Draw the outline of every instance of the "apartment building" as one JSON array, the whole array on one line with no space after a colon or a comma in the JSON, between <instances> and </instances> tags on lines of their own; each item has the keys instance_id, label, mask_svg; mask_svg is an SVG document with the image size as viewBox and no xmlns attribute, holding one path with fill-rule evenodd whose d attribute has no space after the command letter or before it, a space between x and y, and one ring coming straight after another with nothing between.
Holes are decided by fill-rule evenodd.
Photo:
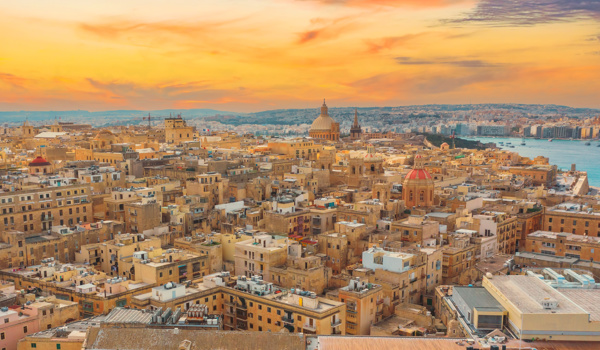
<instances>
[{"instance_id":1,"label":"apartment building","mask_svg":"<svg viewBox=\"0 0 600 350\"><path fill-rule=\"evenodd\" d=\"M211 313L222 314L224 330L232 330L271 332L275 333L284 330L291 333L318 334L345 334L345 304L317 296L313 293L296 289L286 290L268 282L263 281L259 276L248 277L240 276L233 280L228 273L220 273L214 275L206 276L201 284L188 287L176 285L179 290L160 299L155 295L155 291L134 297L134 307L155 309L159 308L185 311L191 306L201 303L206 304Z\"/></svg>"},{"instance_id":2,"label":"apartment building","mask_svg":"<svg viewBox=\"0 0 600 350\"><path fill-rule=\"evenodd\" d=\"M565 202L550 208L546 208L543 215L543 231L572 233L578 235L600 237L600 211L588 206L577 203Z\"/></svg>"},{"instance_id":3,"label":"apartment building","mask_svg":"<svg viewBox=\"0 0 600 350\"><path fill-rule=\"evenodd\" d=\"M528 235L522 250L524 252L538 253L547 255L573 258L591 261L600 261L600 237L585 236L569 233L562 233L543 231L537 231Z\"/></svg>"},{"instance_id":4,"label":"apartment building","mask_svg":"<svg viewBox=\"0 0 600 350\"><path fill-rule=\"evenodd\" d=\"M358 277L350 280L348 286L339 289L332 293L328 293L328 297L336 297L338 301L346 304L346 335L369 335L371 325L380 322L383 318L383 313L384 295L382 286L365 281L361 281Z\"/></svg>"},{"instance_id":5,"label":"apartment building","mask_svg":"<svg viewBox=\"0 0 600 350\"><path fill-rule=\"evenodd\" d=\"M266 282L276 282L272 280L273 276L271 268L277 266L281 266L286 263L288 242L286 237L258 233L253 236L251 240L242 241L235 244L235 271L236 275L244 275L249 277L257 275L262 277Z\"/></svg>"},{"instance_id":6,"label":"apartment building","mask_svg":"<svg viewBox=\"0 0 600 350\"><path fill-rule=\"evenodd\" d=\"M118 222L106 221L102 223L91 223L73 226L73 229L65 226L53 226L49 234L26 234L21 231L11 231L2 233L1 237L2 241L7 243L0 244L0 268L5 268L20 267L40 264L44 259L51 258L64 263L75 261L77 253L81 247L92 242L104 242L113 238L114 236L123 231L123 225Z\"/></svg>"},{"instance_id":7,"label":"apartment building","mask_svg":"<svg viewBox=\"0 0 600 350\"><path fill-rule=\"evenodd\" d=\"M303 247L300 243L294 242L288 245L287 259L284 265L271 267L271 281L279 286L289 289L294 288L314 292L321 295L327 285L329 274L329 270L325 266L322 258L311 253L304 252Z\"/></svg>"},{"instance_id":8,"label":"apartment building","mask_svg":"<svg viewBox=\"0 0 600 350\"><path fill-rule=\"evenodd\" d=\"M419 303L427 291L427 282L428 254L417 250L411 250L411 252L398 251L394 250L392 251L381 248L375 245L362 253L362 266L366 269L374 271L374 275L369 275L371 282L382 285L384 294L395 305L403 303Z\"/></svg>"},{"instance_id":9,"label":"apartment building","mask_svg":"<svg viewBox=\"0 0 600 350\"><path fill-rule=\"evenodd\" d=\"M58 299L71 301L77 303L79 310L79 317L89 317L105 313L118 306L125 306L130 305L132 295L149 291L154 285L116 277L108 278L105 273L101 272L86 264L63 264L51 261L34 266L21 269L8 268L0 271L0 278L14 283L16 289L33 290L42 290L53 295Z\"/></svg>"},{"instance_id":10,"label":"apartment building","mask_svg":"<svg viewBox=\"0 0 600 350\"><path fill-rule=\"evenodd\" d=\"M208 199L208 208L211 209L216 205L224 203L224 189L226 185L220 173L210 172L205 174L197 175L195 181L187 181L186 183L187 195L196 195Z\"/></svg>"},{"instance_id":11,"label":"apartment building","mask_svg":"<svg viewBox=\"0 0 600 350\"><path fill-rule=\"evenodd\" d=\"M470 269L474 268L475 264L476 246L471 243L471 239L468 235L462 234L456 234L449 236L449 245L442 248L443 255L442 266L442 284L461 284L461 276Z\"/></svg>"},{"instance_id":12,"label":"apartment building","mask_svg":"<svg viewBox=\"0 0 600 350\"><path fill-rule=\"evenodd\" d=\"M307 209L298 208L293 199L284 197L273 202L272 209L264 213L265 221L265 229L269 232L281 233L289 235L307 236L310 235L311 222L310 219L311 212Z\"/></svg>"},{"instance_id":13,"label":"apartment building","mask_svg":"<svg viewBox=\"0 0 600 350\"><path fill-rule=\"evenodd\" d=\"M27 234L46 232L51 229L53 225L64 225L73 226L83 222L91 221L93 216L91 200L91 187L85 183L76 185L49 187L42 187L12 192L0 193L0 234L9 231L21 231Z\"/></svg>"},{"instance_id":14,"label":"apartment building","mask_svg":"<svg viewBox=\"0 0 600 350\"><path fill-rule=\"evenodd\" d=\"M126 232L131 233L141 233L147 230L151 230L160 225L162 221L161 208L154 198L140 198L140 201L125 203L123 207L125 228Z\"/></svg>"},{"instance_id":15,"label":"apartment building","mask_svg":"<svg viewBox=\"0 0 600 350\"><path fill-rule=\"evenodd\" d=\"M193 141L195 137L195 128L187 125L186 121L179 116L175 118L165 118L165 138L167 143L172 144L179 145L184 142Z\"/></svg>"},{"instance_id":16,"label":"apartment building","mask_svg":"<svg viewBox=\"0 0 600 350\"><path fill-rule=\"evenodd\" d=\"M429 220L423 216L412 215L406 220L392 222L390 229L393 232L397 232L401 234L401 240L404 242L409 242L419 244L424 244L424 242L437 239L439 234L439 224L437 221Z\"/></svg>"}]
</instances>

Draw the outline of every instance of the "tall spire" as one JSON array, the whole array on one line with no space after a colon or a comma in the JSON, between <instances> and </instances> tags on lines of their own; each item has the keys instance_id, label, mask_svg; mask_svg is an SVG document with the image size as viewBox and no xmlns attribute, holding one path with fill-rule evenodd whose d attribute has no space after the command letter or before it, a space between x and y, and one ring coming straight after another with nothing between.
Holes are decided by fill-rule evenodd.
<instances>
[{"instance_id":1,"label":"tall spire","mask_svg":"<svg viewBox=\"0 0 600 350\"><path fill-rule=\"evenodd\" d=\"M355 108L354 124L353 125L354 128L358 128L359 127L358 122L358 117L357 108Z\"/></svg>"}]
</instances>

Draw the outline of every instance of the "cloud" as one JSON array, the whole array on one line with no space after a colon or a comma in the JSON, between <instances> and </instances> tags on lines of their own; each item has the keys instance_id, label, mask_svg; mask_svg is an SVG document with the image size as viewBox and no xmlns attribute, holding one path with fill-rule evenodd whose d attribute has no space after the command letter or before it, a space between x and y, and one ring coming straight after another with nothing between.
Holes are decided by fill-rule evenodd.
<instances>
[{"instance_id":1,"label":"cloud","mask_svg":"<svg viewBox=\"0 0 600 350\"><path fill-rule=\"evenodd\" d=\"M424 33L408 34L400 36L388 37L373 39L364 40L368 48L367 51L374 54L384 50L389 50L401 46L403 46L412 41L416 39L420 38L430 33L426 32L422 32Z\"/></svg>"},{"instance_id":2,"label":"cloud","mask_svg":"<svg viewBox=\"0 0 600 350\"><path fill-rule=\"evenodd\" d=\"M457 18L444 20L443 23L459 25L464 24L475 24L491 26L531 26L539 24L573 21L585 19L600 19L600 1L594 0L481 0L472 11L464 13L461 17Z\"/></svg>"},{"instance_id":3,"label":"cloud","mask_svg":"<svg viewBox=\"0 0 600 350\"><path fill-rule=\"evenodd\" d=\"M108 98L124 101L132 105L138 105L150 102L168 105L177 104L181 105L202 104L208 103L219 104L231 102L239 102L252 103L249 90L245 88L223 89L215 88L205 81L175 83L152 85L143 85L131 82L113 81L104 82L91 78L87 78L88 83L99 91L106 93Z\"/></svg>"},{"instance_id":4,"label":"cloud","mask_svg":"<svg viewBox=\"0 0 600 350\"><path fill-rule=\"evenodd\" d=\"M237 24L246 18L235 18L232 19L217 21L196 22L190 23L170 21L150 22L139 22L131 20L117 20L94 24L84 23L78 24L78 28L84 32L108 39L114 39L126 35L136 34L143 35L162 33L192 37L227 26Z\"/></svg>"},{"instance_id":5,"label":"cloud","mask_svg":"<svg viewBox=\"0 0 600 350\"><path fill-rule=\"evenodd\" d=\"M396 57L395 60L397 64L404 65L448 65L458 67L473 68L496 67L500 65L493 63L487 61L475 59L470 59L442 58L437 59L433 60L425 60L415 59L411 57Z\"/></svg>"},{"instance_id":6,"label":"cloud","mask_svg":"<svg viewBox=\"0 0 600 350\"><path fill-rule=\"evenodd\" d=\"M468 0L299 0L297 1L312 2L316 2L331 5L358 7L373 7L377 6L394 7L443 7L467 1Z\"/></svg>"},{"instance_id":7,"label":"cloud","mask_svg":"<svg viewBox=\"0 0 600 350\"><path fill-rule=\"evenodd\" d=\"M0 73L0 83L3 83L9 85L10 87L17 88L23 88L23 85L26 84L29 79L14 75L15 74L5 73Z\"/></svg>"},{"instance_id":8,"label":"cloud","mask_svg":"<svg viewBox=\"0 0 600 350\"><path fill-rule=\"evenodd\" d=\"M321 18L316 18L311 20L311 25L319 24L320 26L317 28L298 33L298 37L297 44L305 44L313 41L334 39L354 28L353 17L347 16L329 20Z\"/></svg>"}]
</instances>

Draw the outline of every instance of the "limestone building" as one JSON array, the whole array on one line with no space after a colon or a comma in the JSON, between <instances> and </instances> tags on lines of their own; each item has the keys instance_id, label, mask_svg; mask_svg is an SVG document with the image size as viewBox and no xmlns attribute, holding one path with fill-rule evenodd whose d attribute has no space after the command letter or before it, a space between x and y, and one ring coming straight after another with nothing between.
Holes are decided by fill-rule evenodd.
<instances>
[{"instance_id":1,"label":"limestone building","mask_svg":"<svg viewBox=\"0 0 600 350\"><path fill-rule=\"evenodd\" d=\"M195 132L194 127L187 126L186 122L180 115L175 118L169 118L165 119L165 132L166 142L172 144L179 144L186 141L190 141L194 140L194 134Z\"/></svg>"}]
</instances>

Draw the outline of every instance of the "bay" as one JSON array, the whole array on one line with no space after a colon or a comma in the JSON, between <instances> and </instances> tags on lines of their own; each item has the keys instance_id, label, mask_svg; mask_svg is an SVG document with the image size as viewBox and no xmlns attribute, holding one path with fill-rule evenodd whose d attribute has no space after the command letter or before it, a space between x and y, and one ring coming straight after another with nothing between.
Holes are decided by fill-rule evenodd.
<instances>
[{"instance_id":1,"label":"bay","mask_svg":"<svg viewBox=\"0 0 600 350\"><path fill-rule=\"evenodd\" d=\"M598 140L562 140L554 139L551 143L546 139L534 139L528 138L524 139L525 145L520 145L524 140L520 138L502 137L462 137L462 138L479 140L484 143L495 142L501 149L519 153L522 156L533 159L537 156L549 157L550 164L555 164L561 169L566 170L570 170L571 164L575 163L578 170L587 172L590 186L600 187L600 149ZM584 145L587 142L591 142L589 146ZM504 143L504 146L500 145L500 141ZM508 141L512 144L507 145Z\"/></svg>"}]
</instances>

